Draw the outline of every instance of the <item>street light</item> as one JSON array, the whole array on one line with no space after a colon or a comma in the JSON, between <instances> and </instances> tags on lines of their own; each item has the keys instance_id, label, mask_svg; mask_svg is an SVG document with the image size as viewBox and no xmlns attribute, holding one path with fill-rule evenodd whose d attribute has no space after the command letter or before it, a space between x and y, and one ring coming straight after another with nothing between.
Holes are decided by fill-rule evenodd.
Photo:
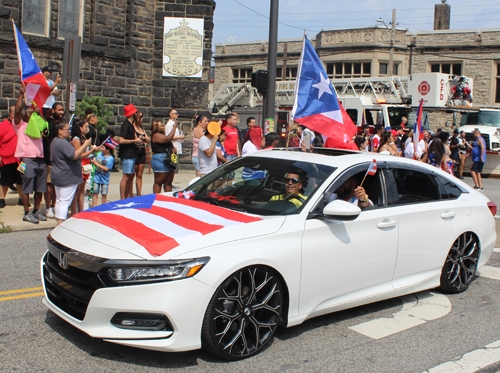
<instances>
[{"instance_id":1,"label":"street light","mask_svg":"<svg viewBox=\"0 0 500 373\"><path fill-rule=\"evenodd\" d=\"M391 76L393 75L393 65L394 43L394 36L396 25L396 9L393 9L392 14L392 22L390 23L391 27L390 29L389 27L382 18L377 19L376 22L381 23L384 25L387 30L389 30L391 36L390 43L390 51L389 66L389 70L388 75Z\"/></svg>"}]
</instances>

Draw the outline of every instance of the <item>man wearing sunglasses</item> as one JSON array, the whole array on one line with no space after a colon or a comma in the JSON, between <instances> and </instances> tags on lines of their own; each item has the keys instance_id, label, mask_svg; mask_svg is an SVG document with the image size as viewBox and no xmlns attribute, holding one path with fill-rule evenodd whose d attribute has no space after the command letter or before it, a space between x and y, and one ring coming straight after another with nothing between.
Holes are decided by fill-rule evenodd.
<instances>
[{"instance_id":1,"label":"man wearing sunglasses","mask_svg":"<svg viewBox=\"0 0 500 373\"><path fill-rule=\"evenodd\" d=\"M283 200L288 201L294 204L298 209L306 200L308 198L300 193L303 192L303 181L300 176L300 175L296 173L288 172L285 177L285 185L286 193L274 196L269 201L279 201Z\"/></svg>"}]
</instances>

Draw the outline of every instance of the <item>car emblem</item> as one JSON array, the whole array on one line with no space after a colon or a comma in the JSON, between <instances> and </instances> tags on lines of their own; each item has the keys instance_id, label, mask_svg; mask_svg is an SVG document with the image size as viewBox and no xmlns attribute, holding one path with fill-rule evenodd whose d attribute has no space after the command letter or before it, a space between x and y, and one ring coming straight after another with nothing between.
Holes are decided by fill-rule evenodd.
<instances>
[{"instance_id":1,"label":"car emblem","mask_svg":"<svg viewBox=\"0 0 500 373\"><path fill-rule=\"evenodd\" d=\"M69 269L68 268L67 256L62 252L60 252L58 256L58 263L61 268L65 270Z\"/></svg>"}]
</instances>

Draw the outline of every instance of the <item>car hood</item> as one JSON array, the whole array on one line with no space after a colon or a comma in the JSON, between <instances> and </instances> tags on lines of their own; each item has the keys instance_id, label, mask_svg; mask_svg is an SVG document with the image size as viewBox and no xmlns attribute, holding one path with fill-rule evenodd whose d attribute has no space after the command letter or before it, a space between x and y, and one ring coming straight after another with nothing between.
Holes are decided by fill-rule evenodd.
<instances>
[{"instance_id":1,"label":"car hood","mask_svg":"<svg viewBox=\"0 0 500 373\"><path fill-rule=\"evenodd\" d=\"M57 242L72 249L96 256L112 259L142 259L162 260L185 256L191 251L233 241L271 234L279 230L285 220L285 216L261 216L244 213L201 202L175 198L159 194L155 194L110 203L87 210L74 216L55 229L51 234Z\"/></svg>"}]
</instances>

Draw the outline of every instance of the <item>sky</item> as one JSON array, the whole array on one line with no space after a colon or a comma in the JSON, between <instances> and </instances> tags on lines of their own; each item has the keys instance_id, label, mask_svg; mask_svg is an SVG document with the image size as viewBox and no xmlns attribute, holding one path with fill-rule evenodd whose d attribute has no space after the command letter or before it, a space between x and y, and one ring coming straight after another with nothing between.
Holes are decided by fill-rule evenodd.
<instances>
[{"instance_id":1,"label":"sky","mask_svg":"<svg viewBox=\"0 0 500 373\"><path fill-rule=\"evenodd\" d=\"M383 0L280 0L279 5L279 16L278 39L301 39L305 31L310 38L316 36L319 31L358 27L367 27L379 25L375 20L382 18L388 26L392 18L392 8L397 10L397 28L407 28L410 32L433 30L434 6L442 0L401 0L397 1ZM216 7L214 15L214 44L234 42L243 42L267 40L269 35L269 26L270 0L216 0ZM447 0L451 7L451 22L450 29L479 29L500 27L500 1L488 0Z\"/></svg>"}]
</instances>

